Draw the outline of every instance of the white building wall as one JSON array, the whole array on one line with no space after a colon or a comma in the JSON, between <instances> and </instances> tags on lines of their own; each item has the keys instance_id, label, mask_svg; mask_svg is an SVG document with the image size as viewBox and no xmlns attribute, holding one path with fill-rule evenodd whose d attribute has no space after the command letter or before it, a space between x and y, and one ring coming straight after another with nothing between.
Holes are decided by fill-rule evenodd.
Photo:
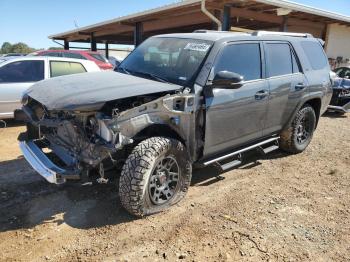
<instances>
[{"instance_id":1,"label":"white building wall","mask_svg":"<svg viewBox=\"0 0 350 262\"><path fill-rule=\"evenodd\" d=\"M336 60L337 58L342 57L342 61L340 62L336 62L338 67L339 66L350 65L349 60L350 62L350 27L345 26L337 24L330 24L328 27L327 31L326 42L326 52L329 58Z\"/></svg>"}]
</instances>

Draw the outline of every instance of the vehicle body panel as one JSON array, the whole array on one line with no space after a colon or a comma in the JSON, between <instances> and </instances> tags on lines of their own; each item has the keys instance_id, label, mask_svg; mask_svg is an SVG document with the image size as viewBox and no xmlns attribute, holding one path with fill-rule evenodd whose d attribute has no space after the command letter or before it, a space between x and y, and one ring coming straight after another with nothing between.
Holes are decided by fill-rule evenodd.
<instances>
[{"instance_id":1,"label":"vehicle body panel","mask_svg":"<svg viewBox=\"0 0 350 262\"><path fill-rule=\"evenodd\" d=\"M94 51L74 50L44 50L42 51L38 51L34 53L33 54L33 55L40 56L56 56L65 57L65 54L77 54L81 56L81 59L86 59L92 61L98 65L100 69L105 70L109 70L113 69L113 65L98 52ZM95 58L93 55L98 55L102 57L104 61Z\"/></svg>"},{"instance_id":2,"label":"vehicle body panel","mask_svg":"<svg viewBox=\"0 0 350 262\"><path fill-rule=\"evenodd\" d=\"M0 119L6 119L14 117L14 110L18 109L22 106L20 102L22 96L25 91L32 86L35 82L23 82L21 83L0 83ZM83 61L75 59L60 58L50 57L30 57L25 57L6 58L6 61L0 64L0 67L16 62L23 61L44 61L44 80L50 78L50 61L74 62L82 64L87 72L101 71L93 62L87 61ZM45 96L47 89L41 91L43 96Z\"/></svg>"},{"instance_id":3,"label":"vehicle body panel","mask_svg":"<svg viewBox=\"0 0 350 262\"><path fill-rule=\"evenodd\" d=\"M85 74L78 74L55 78L38 83L29 90L27 94L44 105L49 109L60 110L98 110L108 101L134 96L160 92L175 91L182 87L173 84L163 83L134 76L110 71ZM50 85L50 89L46 88Z\"/></svg>"},{"instance_id":4,"label":"vehicle body panel","mask_svg":"<svg viewBox=\"0 0 350 262\"><path fill-rule=\"evenodd\" d=\"M149 136L172 136L184 143L188 150L191 162L196 163L231 150L280 133L292 120L302 106L309 101L321 101L321 114L327 106L331 95L329 68L324 68L317 72L312 69L304 52L300 45L300 41L317 41L316 39L280 36L256 36L240 33L195 33L165 35L156 37L206 40L215 42L205 60L201 65L193 86L182 86L129 75L128 70L124 73L104 72L87 75L82 74L60 77L38 83L25 94L34 100L24 107L34 125L40 126L51 144L51 148L67 163L73 163L74 168L96 169L104 159L114 159L111 155L116 154L128 146L141 141ZM209 83L213 80L212 72L221 49L228 44L249 41L258 42L262 46L265 41L280 41L288 43L293 48L300 63L300 72L271 78L267 78L264 52L262 47L262 79L243 82L240 88L219 88ZM45 107L40 117L35 117L35 110ZM262 91L266 92L261 100L257 94ZM63 141L67 143L64 147L59 144ZM94 121L93 129L89 126ZM304 85L300 90L299 84ZM70 155L66 159L63 155ZM146 94L147 99L143 100Z\"/></svg>"}]
</instances>

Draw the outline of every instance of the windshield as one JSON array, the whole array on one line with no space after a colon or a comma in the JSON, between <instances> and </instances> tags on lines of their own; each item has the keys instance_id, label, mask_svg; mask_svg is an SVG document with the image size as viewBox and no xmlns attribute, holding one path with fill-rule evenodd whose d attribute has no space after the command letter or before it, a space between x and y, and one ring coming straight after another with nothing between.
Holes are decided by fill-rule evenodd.
<instances>
[{"instance_id":1,"label":"windshield","mask_svg":"<svg viewBox=\"0 0 350 262\"><path fill-rule=\"evenodd\" d=\"M117 71L143 77L147 77L155 80L172 83L185 86L193 81L212 45L212 42L203 40L174 38L165 38L155 37L147 40L143 43L122 62Z\"/></svg>"}]
</instances>

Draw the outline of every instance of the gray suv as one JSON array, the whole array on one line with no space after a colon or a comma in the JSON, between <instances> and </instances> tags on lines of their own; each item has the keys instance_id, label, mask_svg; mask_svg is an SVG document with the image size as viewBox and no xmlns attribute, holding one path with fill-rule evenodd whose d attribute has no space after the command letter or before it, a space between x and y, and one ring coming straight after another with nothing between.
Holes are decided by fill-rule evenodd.
<instances>
[{"instance_id":1,"label":"gray suv","mask_svg":"<svg viewBox=\"0 0 350 262\"><path fill-rule=\"evenodd\" d=\"M224 171L239 165L245 152L254 149L267 153L279 148L293 154L302 152L309 145L320 116L326 110L332 95L329 65L321 41L308 34L278 33L271 32L239 33L199 31L194 33L161 35L149 38L127 57L120 65L117 72L104 72L67 76L39 82L27 91L22 98L23 109L28 118L27 131L19 136L20 146L24 156L34 169L49 182L59 184L67 181L92 179L102 183L107 182L111 173L118 168L122 168L119 180L119 194L122 205L133 215L143 216L159 212L180 201L185 195L190 185L193 166L217 165Z\"/></svg>"}]
</instances>

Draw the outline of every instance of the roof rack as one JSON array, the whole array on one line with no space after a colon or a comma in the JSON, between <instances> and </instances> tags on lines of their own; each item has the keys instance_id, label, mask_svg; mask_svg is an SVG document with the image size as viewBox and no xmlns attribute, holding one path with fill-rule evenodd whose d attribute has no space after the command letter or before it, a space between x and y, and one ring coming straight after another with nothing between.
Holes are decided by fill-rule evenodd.
<instances>
[{"instance_id":1,"label":"roof rack","mask_svg":"<svg viewBox=\"0 0 350 262\"><path fill-rule=\"evenodd\" d=\"M227 31L210 30L204 29L199 29L192 32L195 33L227 33Z\"/></svg>"},{"instance_id":2,"label":"roof rack","mask_svg":"<svg viewBox=\"0 0 350 262\"><path fill-rule=\"evenodd\" d=\"M254 31L252 34L252 36L259 36L272 35L287 36L296 37L313 38L313 35L312 35L308 33L299 33L283 32L265 31Z\"/></svg>"}]
</instances>

